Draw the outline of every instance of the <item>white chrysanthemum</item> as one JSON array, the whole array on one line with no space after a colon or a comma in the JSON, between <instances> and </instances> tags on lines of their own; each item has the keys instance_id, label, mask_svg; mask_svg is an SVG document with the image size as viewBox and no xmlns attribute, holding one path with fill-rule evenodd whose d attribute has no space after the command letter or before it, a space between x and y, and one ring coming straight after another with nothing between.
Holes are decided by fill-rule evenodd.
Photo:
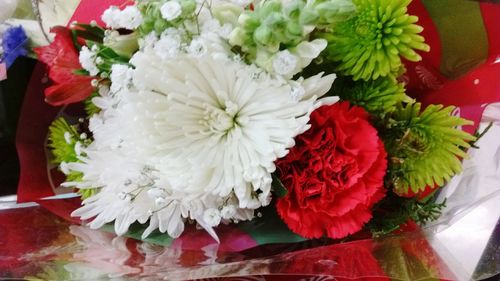
<instances>
[{"instance_id":1,"label":"white chrysanthemum","mask_svg":"<svg viewBox=\"0 0 500 281\"><path fill-rule=\"evenodd\" d=\"M212 52L182 52L172 59L160 57L151 47L134 54L131 62L135 67L132 87L124 87L106 97L102 111L91 118L89 126L95 141L83 150L82 163L68 163L69 169L84 173L82 182L73 184L80 188L102 187L100 192L84 201L85 205L73 213L85 219L96 217L90 224L94 229L114 220L116 233L123 234L134 221L150 224L144 236L157 229L174 237L180 236L187 218L194 220L216 238L212 227L218 224L221 218L238 221L252 219L253 210L270 203L271 174L275 169L274 161L288 153L288 149L294 145L294 137L308 129L309 114L320 104L316 100L330 89L334 76L317 75L305 80L291 81L272 77L260 69L229 58L223 53ZM238 206L237 211L219 213L228 205ZM301 88L301 100L294 93L296 86ZM211 50L211 42L201 42ZM119 82L112 76L112 83Z\"/></svg>"}]
</instances>

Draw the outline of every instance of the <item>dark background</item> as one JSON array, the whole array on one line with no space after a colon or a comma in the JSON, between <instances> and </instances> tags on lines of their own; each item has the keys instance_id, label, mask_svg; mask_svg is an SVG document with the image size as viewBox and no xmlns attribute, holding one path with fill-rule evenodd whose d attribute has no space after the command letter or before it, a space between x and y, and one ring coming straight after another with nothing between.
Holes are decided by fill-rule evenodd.
<instances>
[{"instance_id":1,"label":"dark background","mask_svg":"<svg viewBox=\"0 0 500 281\"><path fill-rule=\"evenodd\" d=\"M18 58L8 71L7 75L8 79L0 82L0 196L16 193L18 179L19 177L19 165L15 145L15 137L19 113L24 95L36 61L28 58Z\"/></svg>"}]
</instances>

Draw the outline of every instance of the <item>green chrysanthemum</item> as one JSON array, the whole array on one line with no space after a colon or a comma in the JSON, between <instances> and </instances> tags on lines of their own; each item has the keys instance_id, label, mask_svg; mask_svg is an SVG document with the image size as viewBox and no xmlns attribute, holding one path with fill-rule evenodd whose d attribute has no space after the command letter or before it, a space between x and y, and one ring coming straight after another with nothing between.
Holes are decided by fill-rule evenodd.
<instances>
[{"instance_id":1,"label":"green chrysanthemum","mask_svg":"<svg viewBox=\"0 0 500 281\"><path fill-rule=\"evenodd\" d=\"M60 117L54 121L49 128L49 143L48 145L51 150L54 157L53 162L57 164L64 162L74 162L78 161L78 159L74 148L76 143L79 139L79 134L75 128L69 124L64 118Z\"/></svg>"},{"instance_id":2,"label":"green chrysanthemum","mask_svg":"<svg viewBox=\"0 0 500 281\"><path fill-rule=\"evenodd\" d=\"M334 86L334 94L338 95L341 99L349 101L351 104L358 105L363 107L372 114L382 117L387 113L392 112L396 109L396 105L405 102L410 102L411 98L406 95L405 92L404 84L400 83L393 79L385 78L380 78L376 80L368 81L362 81L354 82L349 79L345 78L343 79L336 79Z\"/></svg>"},{"instance_id":3,"label":"green chrysanthemum","mask_svg":"<svg viewBox=\"0 0 500 281\"><path fill-rule=\"evenodd\" d=\"M56 164L76 162L80 161L75 150L76 143L82 141L83 145L88 144L89 140L87 139L81 139L81 136L75 127L71 125L62 117L55 119L49 128L49 143L48 145L51 150L54 157L53 162ZM70 171L66 176L66 182L78 182L82 180L83 174L78 172ZM81 196L83 200L97 193L100 189L79 189L78 192Z\"/></svg>"},{"instance_id":4,"label":"green chrysanthemum","mask_svg":"<svg viewBox=\"0 0 500 281\"><path fill-rule=\"evenodd\" d=\"M424 43L424 38L418 34L424 29L420 26L415 24L419 17L407 15L407 7L411 0L353 0L358 9L356 15L346 21L339 23L333 27L332 33L326 33L321 35L329 41L327 52L329 59L339 63L338 70L345 74L353 76L354 80L367 80L390 76L397 76L402 67L401 56L411 61L418 61L422 58L414 50L429 51L429 46Z\"/></svg>"},{"instance_id":5,"label":"green chrysanthemum","mask_svg":"<svg viewBox=\"0 0 500 281\"><path fill-rule=\"evenodd\" d=\"M385 144L392 161L389 168L391 180L397 193L406 193L409 188L414 192L422 191L428 186L432 187L436 185L441 186L453 176L461 171L462 167L460 159L466 156L464 149L470 147L470 143L475 137L455 127L472 124L472 122L449 114L455 109L451 106L445 108L441 105L430 105L421 112L421 103L415 103L399 106L392 116L394 123L383 135Z\"/></svg>"}]
</instances>

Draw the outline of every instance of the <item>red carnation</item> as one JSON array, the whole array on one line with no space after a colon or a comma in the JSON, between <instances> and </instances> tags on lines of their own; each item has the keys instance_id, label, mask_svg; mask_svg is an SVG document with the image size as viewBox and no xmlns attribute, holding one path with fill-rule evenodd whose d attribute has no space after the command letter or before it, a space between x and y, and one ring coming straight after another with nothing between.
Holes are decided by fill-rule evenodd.
<instances>
[{"instance_id":1,"label":"red carnation","mask_svg":"<svg viewBox=\"0 0 500 281\"><path fill-rule=\"evenodd\" d=\"M71 31L64 27L58 26L51 29L51 32L56 34L55 39L50 45L36 48L34 50L40 60L49 66L49 76L55 83L55 85L48 87L45 91L46 102L52 105L56 106L79 102L90 96L93 90L91 83L93 77L74 74L74 72L82 68L79 62L79 54L74 45Z\"/></svg>"},{"instance_id":2,"label":"red carnation","mask_svg":"<svg viewBox=\"0 0 500 281\"><path fill-rule=\"evenodd\" d=\"M277 201L277 211L291 230L307 238L318 238L324 235L335 239L342 238L361 230L362 226L372 218L371 209L375 203L384 197L385 190L383 184L387 165L385 148L377 133L376 129L368 122L369 115L363 108L355 106L351 107L347 101L328 106L322 106L311 114L311 129L296 138L296 144L285 158L279 160L277 164L283 183L289 192Z\"/></svg>"}]
</instances>

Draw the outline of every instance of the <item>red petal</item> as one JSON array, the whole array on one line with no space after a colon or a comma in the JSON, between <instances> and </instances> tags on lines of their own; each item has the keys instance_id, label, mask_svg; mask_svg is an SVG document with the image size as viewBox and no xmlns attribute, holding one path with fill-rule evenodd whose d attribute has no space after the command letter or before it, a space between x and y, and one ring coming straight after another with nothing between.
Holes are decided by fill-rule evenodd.
<instances>
[{"instance_id":1,"label":"red petal","mask_svg":"<svg viewBox=\"0 0 500 281\"><path fill-rule=\"evenodd\" d=\"M65 27L60 26L56 26L51 29L51 33L55 33L55 39L50 45L36 48L33 49L37 55L39 60L47 64L49 67L58 66L65 68L80 69L79 56L77 51L73 43L72 35L70 30Z\"/></svg>"},{"instance_id":2,"label":"red petal","mask_svg":"<svg viewBox=\"0 0 500 281\"><path fill-rule=\"evenodd\" d=\"M66 83L57 84L46 89L45 92L46 102L52 105L56 106L79 102L85 99L91 95L93 91L91 84L92 77L80 76L74 75L71 81L67 81Z\"/></svg>"}]
</instances>

